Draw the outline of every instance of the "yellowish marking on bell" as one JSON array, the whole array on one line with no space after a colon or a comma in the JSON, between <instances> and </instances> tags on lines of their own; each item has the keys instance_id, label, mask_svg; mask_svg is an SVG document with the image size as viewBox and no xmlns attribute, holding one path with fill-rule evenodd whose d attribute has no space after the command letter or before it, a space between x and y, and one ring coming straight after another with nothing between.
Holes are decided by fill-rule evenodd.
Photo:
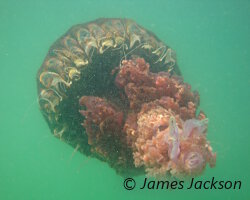
<instances>
[{"instance_id":1,"label":"yellowish marking on bell","mask_svg":"<svg viewBox=\"0 0 250 200\"><path fill-rule=\"evenodd\" d=\"M87 59L85 60L79 58L74 60L74 65L75 63L76 67L79 67L77 68L84 66L88 64L88 60Z\"/></svg>"},{"instance_id":2,"label":"yellowish marking on bell","mask_svg":"<svg viewBox=\"0 0 250 200\"><path fill-rule=\"evenodd\" d=\"M62 61L54 57L51 58L46 61L46 65L48 68L53 67L59 67L59 68L63 66L63 65Z\"/></svg>"},{"instance_id":3,"label":"yellowish marking on bell","mask_svg":"<svg viewBox=\"0 0 250 200\"><path fill-rule=\"evenodd\" d=\"M73 68L69 70L69 74L68 74L70 79L73 79L75 76L78 80L79 78L80 72L75 68Z\"/></svg>"},{"instance_id":4,"label":"yellowish marking on bell","mask_svg":"<svg viewBox=\"0 0 250 200\"><path fill-rule=\"evenodd\" d=\"M59 75L53 72L46 72L48 71L41 73L40 77L39 81L40 79L40 83L43 83L41 84L48 88L51 84L53 80L53 77L50 75L52 74L56 76L60 76Z\"/></svg>"},{"instance_id":5,"label":"yellowish marking on bell","mask_svg":"<svg viewBox=\"0 0 250 200\"><path fill-rule=\"evenodd\" d=\"M64 83L68 88L71 84L71 82L66 82L59 74L52 72L46 71L42 73L41 73L40 77L40 81L44 86L48 88L53 86L57 88L59 82L60 84L60 82Z\"/></svg>"},{"instance_id":6,"label":"yellowish marking on bell","mask_svg":"<svg viewBox=\"0 0 250 200\"><path fill-rule=\"evenodd\" d=\"M105 49L106 51L109 47L113 47L114 45L114 43L112 39L109 39L105 40L103 43L102 41L102 45L100 49L99 50L99 51L101 54L105 52Z\"/></svg>"},{"instance_id":7,"label":"yellowish marking on bell","mask_svg":"<svg viewBox=\"0 0 250 200\"><path fill-rule=\"evenodd\" d=\"M98 46L96 41L92 36L91 40L87 41L84 46L84 50L87 56L89 57L90 56L90 52L92 48L94 48L98 49Z\"/></svg>"},{"instance_id":8,"label":"yellowish marking on bell","mask_svg":"<svg viewBox=\"0 0 250 200\"><path fill-rule=\"evenodd\" d=\"M114 33L110 32L107 32L105 36L107 39L108 39L112 38Z\"/></svg>"},{"instance_id":9,"label":"yellowish marking on bell","mask_svg":"<svg viewBox=\"0 0 250 200\"><path fill-rule=\"evenodd\" d=\"M70 50L71 50L72 47L77 45L77 44L76 40L70 37L71 36L66 36L63 40L63 42L64 46Z\"/></svg>"},{"instance_id":10,"label":"yellowish marking on bell","mask_svg":"<svg viewBox=\"0 0 250 200\"><path fill-rule=\"evenodd\" d=\"M53 95L53 91L51 90L47 91L49 90L42 90L39 96L39 102L41 107L41 103L40 102L42 101L47 102L43 105L44 109L48 112L46 113L51 113L50 111L54 112L54 113L56 112L55 107L59 104L60 100L58 97Z\"/></svg>"},{"instance_id":11,"label":"yellowish marking on bell","mask_svg":"<svg viewBox=\"0 0 250 200\"><path fill-rule=\"evenodd\" d=\"M130 47L131 49L134 45L137 40L140 44L141 41L140 36L139 36L135 34L131 34L130 37Z\"/></svg>"},{"instance_id":12,"label":"yellowish marking on bell","mask_svg":"<svg viewBox=\"0 0 250 200\"><path fill-rule=\"evenodd\" d=\"M143 49L148 49L149 50L154 48L149 44L145 44L143 45L142 46Z\"/></svg>"},{"instance_id":13,"label":"yellowish marking on bell","mask_svg":"<svg viewBox=\"0 0 250 200\"><path fill-rule=\"evenodd\" d=\"M175 58L175 52L170 48L169 48L166 53L165 60L164 64L167 64L171 62L173 63L173 67L174 66L176 61L175 62L174 56Z\"/></svg>"},{"instance_id":14,"label":"yellowish marking on bell","mask_svg":"<svg viewBox=\"0 0 250 200\"><path fill-rule=\"evenodd\" d=\"M53 133L54 131L54 136L59 138L61 140L63 135L67 129L67 126L65 125L62 126L64 127L60 130L56 129L54 129Z\"/></svg>"},{"instance_id":15,"label":"yellowish marking on bell","mask_svg":"<svg viewBox=\"0 0 250 200\"><path fill-rule=\"evenodd\" d=\"M122 37L119 36L115 37L115 46L113 47L117 47L119 45L124 43L125 41L126 40Z\"/></svg>"},{"instance_id":16,"label":"yellowish marking on bell","mask_svg":"<svg viewBox=\"0 0 250 200\"><path fill-rule=\"evenodd\" d=\"M69 60L73 58L74 56L71 52L65 49L62 49L62 54L63 52L64 56L66 56Z\"/></svg>"},{"instance_id":17,"label":"yellowish marking on bell","mask_svg":"<svg viewBox=\"0 0 250 200\"><path fill-rule=\"evenodd\" d=\"M166 49L166 46L161 46L154 51L151 53L158 55L156 56L161 56Z\"/></svg>"}]
</instances>

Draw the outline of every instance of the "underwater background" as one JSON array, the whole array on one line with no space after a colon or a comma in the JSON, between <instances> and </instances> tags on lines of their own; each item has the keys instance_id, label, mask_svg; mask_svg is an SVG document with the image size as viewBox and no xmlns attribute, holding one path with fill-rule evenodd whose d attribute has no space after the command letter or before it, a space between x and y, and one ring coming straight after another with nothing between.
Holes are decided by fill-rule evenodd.
<instances>
[{"instance_id":1,"label":"underwater background","mask_svg":"<svg viewBox=\"0 0 250 200\"><path fill-rule=\"evenodd\" d=\"M1 93L0 104L0 200L17 199L79 199L172 199L250 199L250 144L250 20L250 1L244 0L206 0L202 1L194 0L161 0L99 1L95 0L87 1L55 1L51 0L41 1L28 1L0 0L0 89ZM208 137L214 150L217 154L217 160L216 167L212 169L208 167L202 176L196 179L209 180L213 177L217 180L238 180L242 182L241 189L181 190L141 190L137 187L132 191L125 190L123 186L124 178L119 176L105 163L93 158L89 158L79 153L74 153L74 149L53 136L39 109L37 98L36 74L44 59L50 46L73 25L94 20L101 17L114 17L131 18L147 29L155 33L159 38L176 51L178 63L185 81L191 84L193 89L199 90L201 101L200 108L205 111L209 119ZM144 176L134 177L138 186L143 184Z\"/></svg>"}]
</instances>

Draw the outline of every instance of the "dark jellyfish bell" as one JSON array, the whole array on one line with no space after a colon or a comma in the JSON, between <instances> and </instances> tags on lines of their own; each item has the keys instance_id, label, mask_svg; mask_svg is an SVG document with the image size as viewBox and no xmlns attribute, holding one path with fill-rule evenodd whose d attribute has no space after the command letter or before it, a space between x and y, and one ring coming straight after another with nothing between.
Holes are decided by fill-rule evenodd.
<instances>
[{"instance_id":1,"label":"dark jellyfish bell","mask_svg":"<svg viewBox=\"0 0 250 200\"><path fill-rule=\"evenodd\" d=\"M177 66L174 51L157 38L153 33L138 25L135 21L128 19L98 19L90 22L73 26L51 46L45 59L37 75L38 94L40 107L47 122L52 132L57 136L59 133L61 139L68 138L67 141L75 147L77 140L85 140L84 133L80 124L82 118L79 113L79 106L78 102L80 97L86 95L100 96L115 100L118 95L117 90L112 82L114 78L111 74L112 70L120 65L122 60L137 56L142 57L151 65L151 71L168 71L175 74L181 74ZM83 150L89 152L87 140Z\"/></svg>"},{"instance_id":2,"label":"dark jellyfish bell","mask_svg":"<svg viewBox=\"0 0 250 200\"><path fill-rule=\"evenodd\" d=\"M173 50L161 41L151 32L139 25L135 21L128 19L116 19L100 19L90 22L73 26L51 46L45 59L37 74L38 98L41 111L49 126L54 136L71 145L83 154L92 156L107 162L121 174L127 173L128 174L137 173L144 169L135 167L133 157L133 149L129 145L133 139L127 139L123 134L117 133L123 131L121 124L124 125L130 109L130 103L125 92L115 85L116 75L124 60L134 60L137 58L142 58L149 64L151 73L165 72L171 76L174 75L181 76L180 71L177 65L175 53ZM87 126L94 114L97 125ZM96 134L105 135L101 140L96 139ZM82 103L78 104L81 98Z\"/></svg>"}]
</instances>

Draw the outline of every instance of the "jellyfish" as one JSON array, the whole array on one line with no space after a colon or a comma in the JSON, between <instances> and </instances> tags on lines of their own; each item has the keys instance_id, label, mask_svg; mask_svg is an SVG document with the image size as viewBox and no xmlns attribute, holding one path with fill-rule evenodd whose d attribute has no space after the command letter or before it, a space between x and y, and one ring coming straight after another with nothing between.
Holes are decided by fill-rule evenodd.
<instances>
[{"instance_id":1,"label":"jellyfish","mask_svg":"<svg viewBox=\"0 0 250 200\"><path fill-rule=\"evenodd\" d=\"M214 168L216 160L216 156L206 136L208 125L208 120L203 112L197 113L199 102L199 95L197 91L192 91L191 86L185 83L178 65L174 50L164 43L154 34L130 19L105 18L73 26L51 46L45 59L37 74L37 80L38 96L40 109L53 135L73 147L74 153L78 151L87 156L96 158L103 162L105 162L119 174L123 176L146 174L153 176L189 176L200 175L205 169L207 164Z\"/></svg>"}]
</instances>

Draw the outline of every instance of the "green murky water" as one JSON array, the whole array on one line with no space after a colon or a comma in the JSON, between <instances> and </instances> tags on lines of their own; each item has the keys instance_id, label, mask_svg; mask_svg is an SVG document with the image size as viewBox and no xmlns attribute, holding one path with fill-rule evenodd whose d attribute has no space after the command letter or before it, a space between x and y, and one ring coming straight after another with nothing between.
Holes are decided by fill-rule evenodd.
<instances>
[{"instance_id":1,"label":"green murky water","mask_svg":"<svg viewBox=\"0 0 250 200\"><path fill-rule=\"evenodd\" d=\"M250 22L250 2L246 0L234 1L209 1L187 0L171 1L158 0L124 1L70 1L28 1L0 0L0 89L1 93L0 104L0 199L6 200L11 199L78 199L176 199L250 199L250 177L249 173L250 165L249 149L250 133L249 117L250 109ZM127 17L135 20L144 27L151 30L176 51L179 65L185 80L201 93L201 107L207 114L210 120L208 137L217 153L217 166L213 169L208 168L201 178L209 181L213 176L218 180L242 180L242 186L240 190L147 190L141 190L137 187L132 191L126 191L123 187L123 179L104 163L77 153L72 157L73 149L52 136L46 123L38 109L35 76L45 56L50 45L70 27L75 24L89 21L101 17ZM144 177L134 177L138 185L142 185Z\"/></svg>"}]
</instances>

